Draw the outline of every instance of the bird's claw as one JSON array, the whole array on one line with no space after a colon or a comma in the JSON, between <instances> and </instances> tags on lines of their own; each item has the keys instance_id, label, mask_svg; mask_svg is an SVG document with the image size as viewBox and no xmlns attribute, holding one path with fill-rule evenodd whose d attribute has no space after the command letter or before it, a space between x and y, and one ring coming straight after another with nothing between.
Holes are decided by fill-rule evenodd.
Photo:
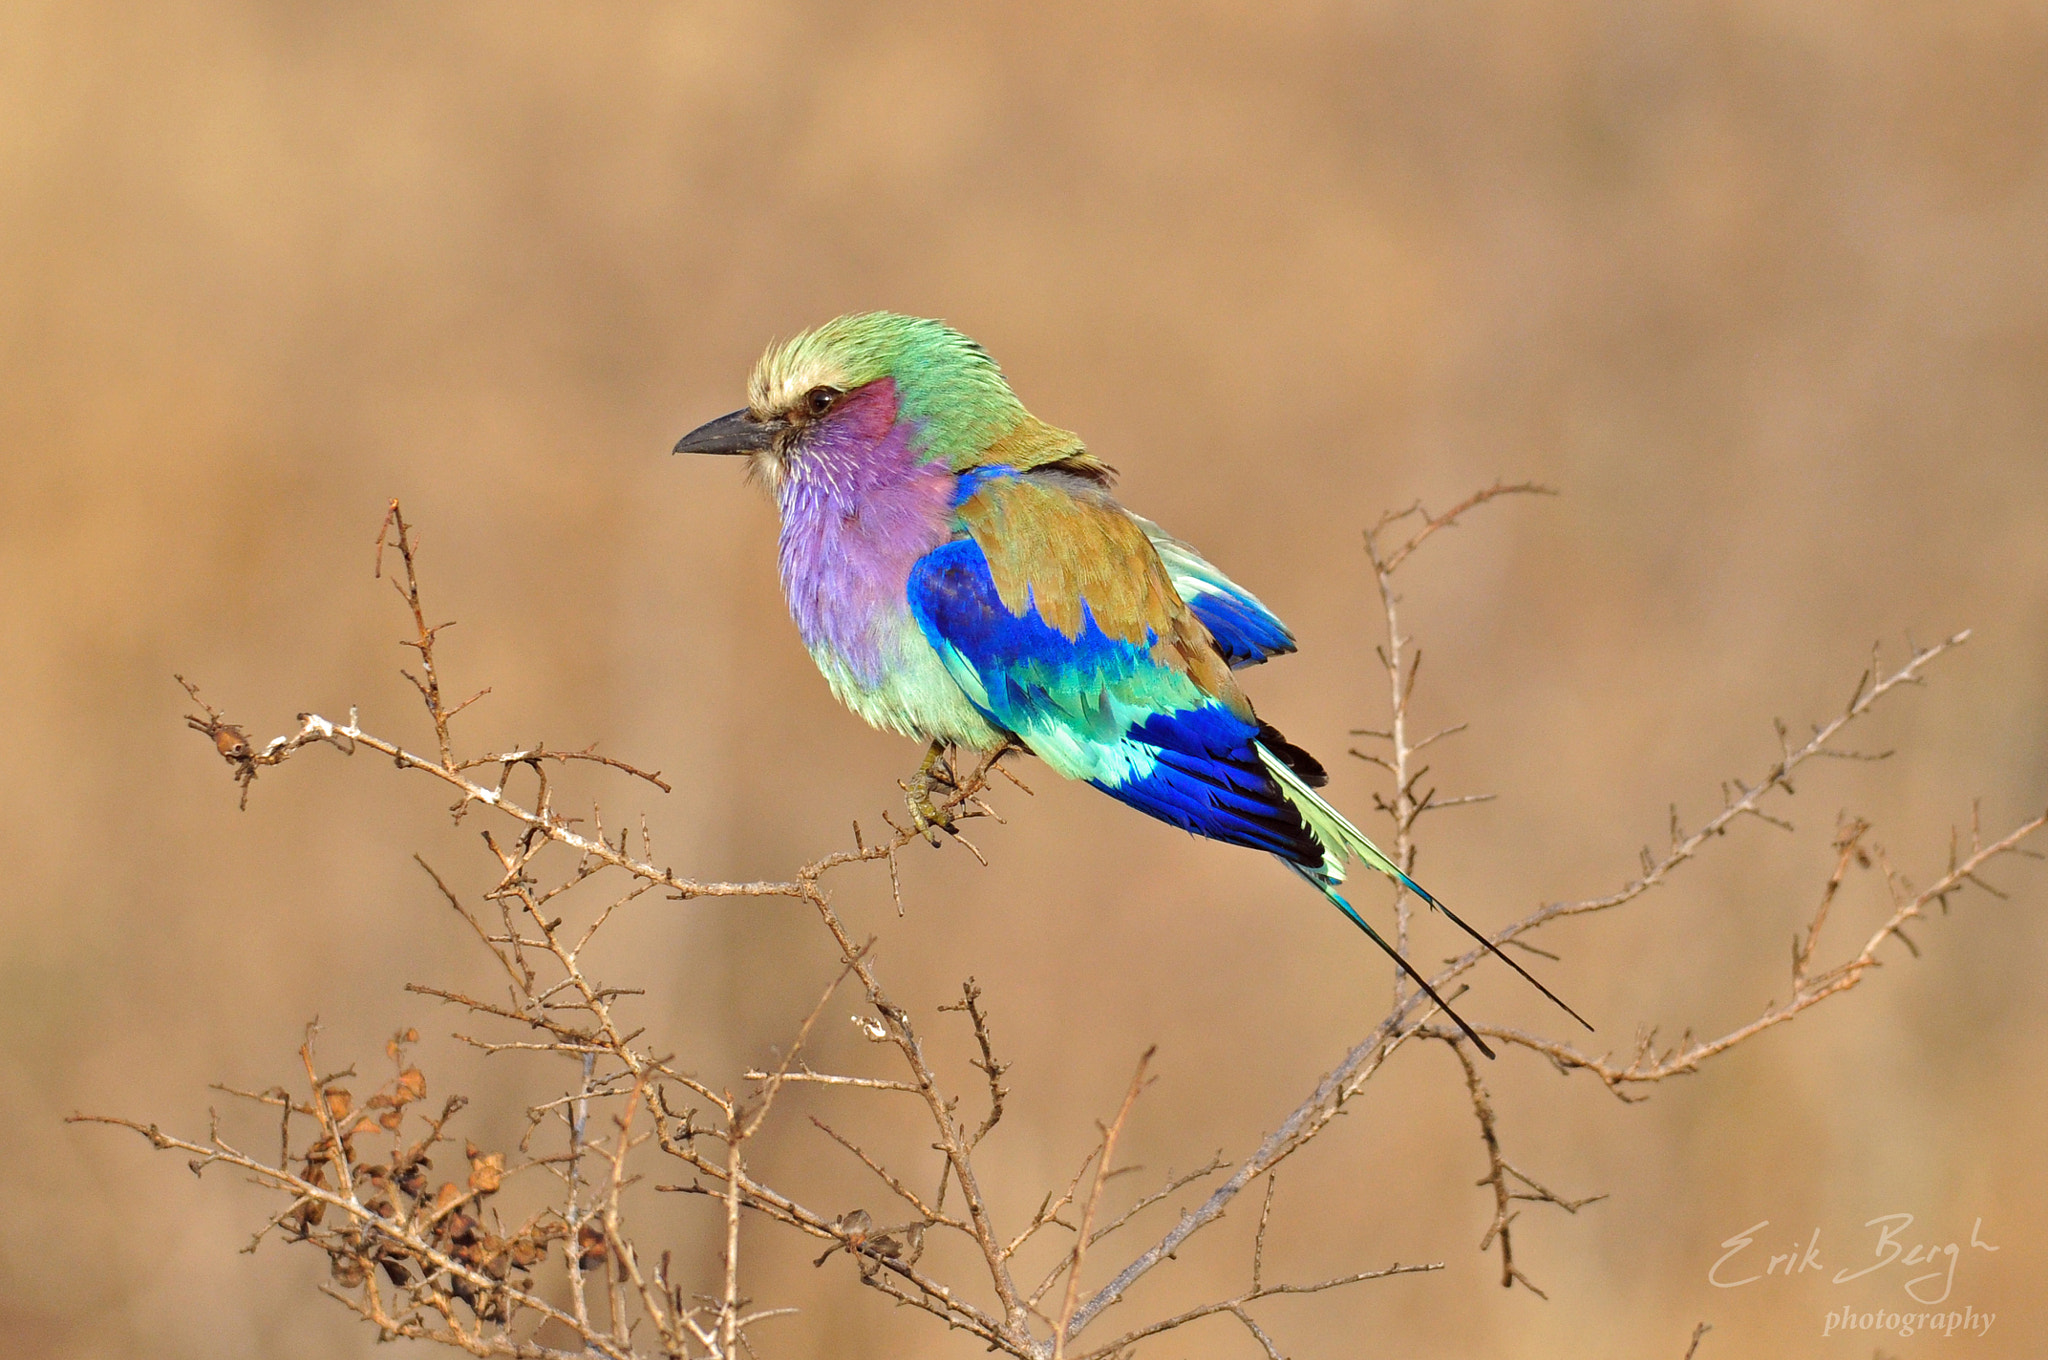
<instances>
[{"instance_id":1,"label":"bird's claw","mask_svg":"<svg viewBox=\"0 0 2048 1360\"><path fill-rule=\"evenodd\" d=\"M949 834L957 834L955 818L952 813L935 805L930 798L929 786L913 786L907 800L916 830L935 848L939 843L937 832L943 831Z\"/></svg>"},{"instance_id":2,"label":"bird's claw","mask_svg":"<svg viewBox=\"0 0 2048 1360\"><path fill-rule=\"evenodd\" d=\"M917 773L902 785L906 795L906 801L916 831L934 847L940 844L938 837L940 831L957 835L956 819L950 811L936 805L930 796L935 785L957 790L958 785L948 768L943 763L944 745L934 743Z\"/></svg>"}]
</instances>

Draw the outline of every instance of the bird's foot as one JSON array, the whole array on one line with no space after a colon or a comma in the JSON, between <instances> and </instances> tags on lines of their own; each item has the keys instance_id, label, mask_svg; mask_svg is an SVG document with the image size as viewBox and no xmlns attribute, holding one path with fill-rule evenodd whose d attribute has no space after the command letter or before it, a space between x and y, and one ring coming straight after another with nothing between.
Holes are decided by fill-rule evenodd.
<instances>
[{"instance_id":1,"label":"bird's foot","mask_svg":"<svg viewBox=\"0 0 2048 1360\"><path fill-rule=\"evenodd\" d=\"M936 806L931 795L935 785L957 790L958 784L944 759L947 748L944 743L934 741L917 773L901 785L905 792L907 805L917 832L936 848L940 831L957 835L955 817L950 811Z\"/></svg>"},{"instance_id":2,"label":"bird's foot","mask_svg":"<svg viewBox=\"0 0 2048 1360\"><path fill-rule=\"evenodd\" d=\"M934 846L939 844L937 832L956 833L956 819L950 812L935 805L931 799L928 790L913 788L910 793L908 804L917 830Z\"/></svg>"}]
</instances>

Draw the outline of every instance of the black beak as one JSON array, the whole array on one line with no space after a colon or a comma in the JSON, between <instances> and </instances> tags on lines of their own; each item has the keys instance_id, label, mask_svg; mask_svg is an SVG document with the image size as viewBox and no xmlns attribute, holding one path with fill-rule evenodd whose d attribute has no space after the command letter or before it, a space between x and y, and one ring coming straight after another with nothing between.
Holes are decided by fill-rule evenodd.
<instances>
[{"instance_id":1,"label":"black beak","mask_svg":"<svg viewBox=\"0 0 2048 1360\"><path fill-rule=\"evenodd\" d=\"M771 449L777 436L788 427L788 421L779 418L763 421L755 418L749 410L742 409L702 425L685 436L675 446L673 452L729 455L763 452Z\"/></svg>"}]
</instances>

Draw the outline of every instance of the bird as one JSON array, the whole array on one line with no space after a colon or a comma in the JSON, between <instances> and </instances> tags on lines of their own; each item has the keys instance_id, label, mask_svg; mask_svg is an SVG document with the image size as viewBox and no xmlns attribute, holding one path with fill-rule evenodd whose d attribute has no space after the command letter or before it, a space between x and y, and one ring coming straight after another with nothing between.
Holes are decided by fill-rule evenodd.
<instances>
[{"instance_id":1,"label":"bird","mask_svg":"<svg viewBox=\"0 0 2048 1360\"><path fill-rule=\"evenodd\" d=\"M1296 637L1269 608L1186 543L1123 506L1113 494L1114 472L1074 434L1031 415L985 348L946 323L884 311L843 315L768 348L751 372L745 407L699 426L674 445L674 453L740 456L778 502L780 575L792 620L835 697L870 725L929 743L923 767L907 787L921 827L950 825L928 799L933 770L949 748L994 752L1014 742L1056 772L1192 834L1270 853L1318 891L1387 955L1490 1058L1494 1051L1339 891L1354 859L1431 905L1584 1025L1574 1010L1420 885L1317 792L1328 780L1323 765L1257 716L1235 672L1296 650Z\"/></svg>"}]
</instances>

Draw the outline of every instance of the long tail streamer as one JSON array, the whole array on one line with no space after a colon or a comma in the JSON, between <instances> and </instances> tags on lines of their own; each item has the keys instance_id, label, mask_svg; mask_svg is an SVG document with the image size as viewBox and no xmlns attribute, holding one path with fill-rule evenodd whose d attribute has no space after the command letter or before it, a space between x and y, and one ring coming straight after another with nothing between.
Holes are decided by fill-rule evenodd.
<instances>
[{"instance_id":1,"label":"long tail streamer","mask_svg":"<svg viewBox=\"0 0 2048 1360\"><path fill-rule=\"evenodd\" d=\"M1287 764L1261 744L1256 747L1263 764L1324 849L1324 863L1318 868L1289 864L1328 897L1339 910L1378 944L1417 985L1447 1013L1484 1054L1495 1055L1401 955L1378 934L1334 888L1345 880L1349 861L1354 857L1383 874L1442 914L1589 1031L1594 1027L1490 939L1427 892L1344 817L1314 791Z\"/></svg>"}]
</instances>

